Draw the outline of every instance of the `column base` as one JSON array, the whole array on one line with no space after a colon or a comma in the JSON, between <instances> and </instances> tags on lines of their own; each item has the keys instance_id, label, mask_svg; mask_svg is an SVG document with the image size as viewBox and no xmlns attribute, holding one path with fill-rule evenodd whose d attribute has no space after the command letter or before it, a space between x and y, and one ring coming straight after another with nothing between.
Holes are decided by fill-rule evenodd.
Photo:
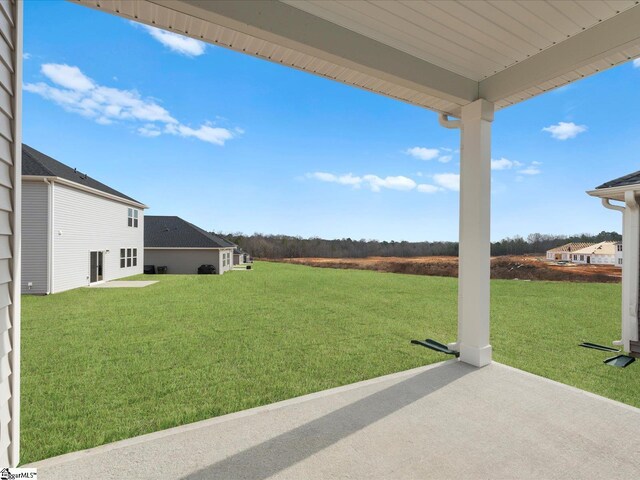
<instances>
[{"instance_id":1,"label":"column base","mask_svg":"<svg viewBox=\"0 0 640 480\"><path fill-rule=\"evenodd\" d=\"M469 346L460 343L460 361L467 363L476 367L482 367L488 365L492 362L492 345L487 345L483 347Z\"/></svg>"}]
</instances>

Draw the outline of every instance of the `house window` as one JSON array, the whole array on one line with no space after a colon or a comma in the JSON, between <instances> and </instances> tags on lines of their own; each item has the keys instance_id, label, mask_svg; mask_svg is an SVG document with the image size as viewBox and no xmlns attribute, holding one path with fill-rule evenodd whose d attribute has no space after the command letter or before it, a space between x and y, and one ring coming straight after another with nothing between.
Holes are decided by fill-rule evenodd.
<instances>
[{"instance_id":1,"label":"house window","mask_svg":"<svg viewBox=\"0 0 640 480\"><path fill-rule=\"evenodd\" d=\"M584 261L584 255L580 255L580 261Z\"/></svg>"},{"instance_id":2,"label":"house window","mask_svg":"<svg viewBox=\"0 0 640 480\"><path fill-rule=\"evenodd\" d=\"M128 226L131 227L138 228L138 221L139 223L138 217L139 211L135 209L131 208L128 208Z\"/></svg>"},{"instance_id":3,"label":"house window","mask_svg":"<svg viewBox=\"0 0 640 480\"><path fill-rule=\"evenodd\" d=\"M622 245L620 244L618 245L617 246L617 250L618 252L622 252Z\"/></svg>"},{"instance_id":4,"label":"house window","mask_svg":"<svg viewBox=\"0 0 640 480\"><path fill-rule=\"evenodd\" d=\"M120 268L133 267L137 266L137 248L126 248L125 250L123 247L120 251Z\"/></svg>"}]
</instances>

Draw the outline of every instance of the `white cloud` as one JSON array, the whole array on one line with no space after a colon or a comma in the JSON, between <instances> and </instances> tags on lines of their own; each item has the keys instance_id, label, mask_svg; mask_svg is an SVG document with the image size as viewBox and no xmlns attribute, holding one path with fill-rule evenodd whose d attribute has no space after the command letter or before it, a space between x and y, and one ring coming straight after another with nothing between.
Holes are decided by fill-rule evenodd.
<instances>
[{"instance_id":1,"label":"white cloud","mask_svg":"<svg viewBox=\"0 0 640 480\"><path fill-rule=\"evenodd\" d=\"M381 177L377 175L369 174L361 176L355 176L350 173L342 175L337 175L325 172L314 172L312 173L307 173L305 177L325 182L335 183L352 187L356 189L363 187L369 188L372 192L379 192L384 189L403 191L408 191L416 189L422 192L427 192L429 185L419 185L411 178L404 176L393 176Z\"/></svg>"},{"instance_id":2,"label":"white cloud","mask_svg":"<svg viewBox=\"0 0 640 480\"><path fill-rule=\"evenodd\" d=\"M418 159L427 161L434 159L438 157L440 153L439 149L435 148L417 147L414 147L406 149L405 153Z\"/></svg>"},{"instance_id":3,"label":"white cloud","mask_svg":"<svg viewBox=\"0 0 640 480\"><path fill-rule=\"evenodd\" d=\"M452 160L452 155L448 154L442 154L442 152L453 152L452 149L443 147L439 148L415 147L406 149L404 153L420 160L428 161L435 159L442 163L446 163Z\"/></svg>"},{"instance_id":4,"label":"white cloud","mask_svg":"<svg viewBox=\"0 0 640 480\"><path fill-rule=\"evenodd\" d=\"M138 128L137 131L141 136L150 137L156 137L161 135L162 131L157 128L156 125L152 124L147 124L143 126Z\"/></svg>"},{"instance_id":5,"label":"white cloud","mask_svg":"<svg viewBox=\"0 0 640 480\"><path fill-rule=\"evenodd\" d=\"M31 54L27 52L23 52L23 59L25 60L29 60L32 56Z\"/></svg>"},{"instance_id":6,"label":"white cloud","mask_svg":"<svg viewBox=\"0 0 640 480\"><path fill-rule=\"evenodd\" d=\"M569 139L574 138L579 134L587 130L587 125L577 125L572 122L559 122L558 124L545 127L542 130L550 133L553 138L560 140L565 140Z\"/></svg>"},{"instance_id":7,"label":"white cloud","mask_svg":"<svg viewBox=\"0 0 640 480\"><path fill-rule=\"evenodd\" d=\"M191 137L209 143L222 146L225 142L242 134L244 130L237 128L233 130L215 126L208 122L195 128L182 124L155 100L142 97L137 91L120 89L100 85L83 73L78 67L61 64L44 64L40 71L52 84L41 82L24 84L24 90L38 95L57 104L66 110L92 119L103 126L118 122L126 122L134 125L138 134L148 137L156 137L162 134L169 134L184 137Z\"/></svg>"},{"instance_id":8,"label":"white cloud","mask_svg":"<svg viewBox=\"0 0 640 480\"><path fill-rule=\"evenodd\" d=\"M95 88L93 81L83 74L78 67L66 65L67 64L43 64L40 71L54 83L65 88L76 91L87 91Z\"/></svg>"},{"instance_id":9,"label":"white cloud","mask_svg":"<svg viewBox=\"0 0 640 480\"><path fill-rule=\"evenodd\" d=\"M445 173L443 174L434 174L433 178L436 184L446 189L456 191L460 191L460 175L452 173Z\"/></svg>"},{"instance_id":10,"label":"white cloud","mask_svg":"<svg viewBox=\"0 0 640 480\"><path fill-rule=\"evenodd\" d=\"M216 127L209 125L202 125L198 128L194 129L184 125L179 125L167 124L165 128L166 133L177 135L184 137L193 137L205 142L223 146L227 140L234 138L233 133L229 130L224 128Z\"/></svg>"},{"instance_id":11,"label":"white cloud","mask_svg":"<svg viewBox=\"0 0 640 480\"><path fill-rule=\"evenodd\" d=\"M306 174L307 178L313 178L321 181L328 182L336 182L337 180L337 176L333 174L324 172L313 172L315 173L310 173Z\"/></svg>"},{"instance_id":12,"label":"white cloud","mask_svg":"<svg viewBox=\"0 0 640 480\"><path fill-rule=\"evenodd\" d=\"M434 193L438 192L442 190L443 189L439 187L434 185L426 184L418 184L416 188L418 192L427 193Z\"/></svg>"},{"instance_id":13,"label":"white cloud","mask_svg":"<svg viewBox=\"0 0 640 480\"><path fill-rule=\"evenodd\" d=\"M518 173L525 175L537 175L541 173L541 170L536 166L533 166L533 165L518 171Z\"/></svg>"},{"instance_id":14,"label":"white cloud","mask_svg":"<svg viewBox=\"0 0 640 480\"><path fill-rule=\"evenodd\" d=\"M382 178L376 175L366 175L362 178L374 192L379 192L382 188L405 191L414 189L417 185L415 181L405 176L389 176Z\"/></svg>"},{"instance_id":15,"label":"white cloud","mask_svg":"<svg viewBox=\"0 0 640 480\"><path fill-rule=\"evenodd\" d=\"M163 30L155 27L143 25L143 27L153 38L172 51L190 57L199 56L205 53L206 48L206 44L198 40L175 33Z\"/></svg>"},{"instance_id":16,"label":"white cloud","mask_svg":"<svg viewBox=\"0 0 640 480\"><path fill-rule=\"evenodd\" d=\"M491 159L491 170L505 170L515 168L522 166L522 163L517 161L513 161L503 157L499 159Z\"/></svg>"},{"instance_id":17,"label":"white cloud","mask_svg":"<svg viewBox=\"0 0 640 480\"><path fill-rule=\"evenodd\" d=\"M637 58L633 60L633 66L636 68L640 68L640 58Z\"/></svg>"}]
</instances>

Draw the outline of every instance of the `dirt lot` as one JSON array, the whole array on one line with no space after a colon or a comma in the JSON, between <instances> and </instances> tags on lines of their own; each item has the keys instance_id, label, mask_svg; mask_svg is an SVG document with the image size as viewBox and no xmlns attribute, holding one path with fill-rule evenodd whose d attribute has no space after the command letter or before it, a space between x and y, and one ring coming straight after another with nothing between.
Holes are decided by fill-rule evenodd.
<instances>
[{"instance_id":1,"label":"dirt lot","mask_svg":"<svg viewBox=\"0 0 640 480\"><path fill-rule=\"evenodd\" d=\"M560 265L545 260L543 256L535 256L505 256L491 258L491 278L500 279L545 280L579 282L595 282L616 283L621 281L621 269L611 265L578 265L574 264ZM280 259L275 261L327 268L358 269L397 273L437 276L456 277L458 273L458 257L369 257L367 258L344 258L340 259L326 258L308 258Z\"/></svg>"}]
</instances>

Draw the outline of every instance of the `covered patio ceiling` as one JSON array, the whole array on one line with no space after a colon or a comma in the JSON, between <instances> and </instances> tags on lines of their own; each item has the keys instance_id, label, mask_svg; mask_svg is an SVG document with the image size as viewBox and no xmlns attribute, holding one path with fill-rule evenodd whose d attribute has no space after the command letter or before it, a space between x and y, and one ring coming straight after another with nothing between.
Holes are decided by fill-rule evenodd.
<instances>
[{"instance_id":1,"label":"covered patio ceiling","mask_svg":"<svg viewBox=\"0 0 640 480\"><path fill-rule=\"evenodd\" d=\"M640 55L640 7L635 0L592 1L588 0L538 1L445 1L367 0L332 1L318 0L215 0L75 0L85 5L335 80L439 112L459 117L463 106L481 98L493 103L496 109L503 108L629 60Z\"/></svg>"}]
</instances>

